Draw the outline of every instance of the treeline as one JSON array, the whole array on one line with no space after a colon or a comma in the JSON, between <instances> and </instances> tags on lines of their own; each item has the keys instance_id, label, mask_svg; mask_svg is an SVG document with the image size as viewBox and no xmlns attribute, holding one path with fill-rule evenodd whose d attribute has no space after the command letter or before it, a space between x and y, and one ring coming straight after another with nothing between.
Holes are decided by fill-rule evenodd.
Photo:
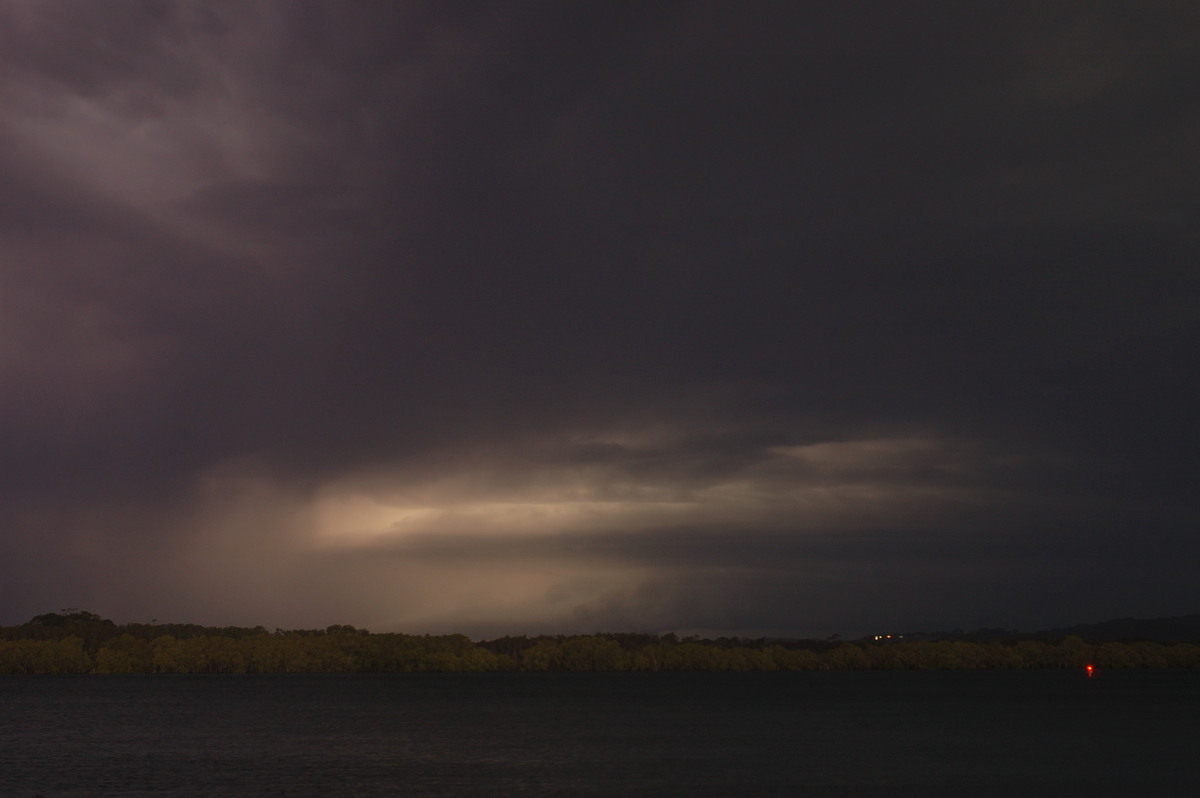
<instances>
[{"instance_id":1,"label":"treeline","mask_svg":"<svg viewBox=\"0 0 1200 798\"><path fill-rule=\"evenodd\" d=\"M1056 642L1033 639L980 642L954 640L855 642L677 638L673 635L608 634L503 638L475 643L463 635L374 634L349 626L332 626L320 631L162 624L117 624L88 613L42 615L21 626L0 627L0 674L102 674L371 673L502 671L732 671L882 669L1075 669L1091 664L1098 668L1200 668L1200 645L1190 643L1114 642L1092 645L1073 635Z\"/></svg>"}]
</instances>

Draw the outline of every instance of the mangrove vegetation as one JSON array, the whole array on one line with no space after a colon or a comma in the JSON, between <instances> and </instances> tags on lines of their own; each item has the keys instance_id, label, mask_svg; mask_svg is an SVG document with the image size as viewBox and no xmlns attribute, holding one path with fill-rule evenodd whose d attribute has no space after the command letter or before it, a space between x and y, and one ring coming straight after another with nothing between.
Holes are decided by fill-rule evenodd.
<instances>
[{"instance_id":1,"label":"mangrove vegetation","mask_svg":"<svg viewBox=\"0 0 1200 798\"><path fill-rule=\"evenodd\" d=\"M613 634L518 636L476 642L462 635L417 635L370 632L341 624L318 630L268 630L262 627L206 627L189 624L118 624L91 613L77 611L39 615L23 625L0 628L0 674L224 674L457 672L510 671L739 671L878 669L1081 669L1090 664L1099 669L1168 668L1200 668L1200 645L1194 642L1166 644L1147 641L1086 642L1073 634L1056 641L1017 636L999 640L793 640L679 637L675 635Z\"/></svg>"}]
</instances>

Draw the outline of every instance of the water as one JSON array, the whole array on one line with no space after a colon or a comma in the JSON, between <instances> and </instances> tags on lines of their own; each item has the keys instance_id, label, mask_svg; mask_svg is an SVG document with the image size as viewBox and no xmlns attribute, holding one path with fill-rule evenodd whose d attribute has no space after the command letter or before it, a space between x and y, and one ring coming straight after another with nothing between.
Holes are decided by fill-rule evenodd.
<instances>
[{"instance_id":1,"label":"water","mask_svg":"<svg viewBox=\"0 0 1200 798\"><path fill-rule=\"evenodd\" d=\"M375 676L126 676L0 677L0 796L474 796L478 795L879 796L1130 795L1156 789L1167 795L1189 795L1200 780L1200 672L1107 672L1090 680L1075 672L888 672L613 674L422 674Z\"/></svg>"}]
</instances>

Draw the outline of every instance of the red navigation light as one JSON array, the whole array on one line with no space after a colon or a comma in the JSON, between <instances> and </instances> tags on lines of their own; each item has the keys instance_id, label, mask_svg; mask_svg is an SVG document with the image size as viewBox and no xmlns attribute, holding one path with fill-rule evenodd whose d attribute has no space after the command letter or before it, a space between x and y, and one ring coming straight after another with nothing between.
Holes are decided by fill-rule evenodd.
<instances>
[{"instance_id":1,"label":"red navigation light","mask_svg":"<svg viewBox=\"0 0 1200 798\"><path fill-rule=\"evenodd\" d=\"M1095 670L1093 664L1087 664L1085 667L1086 674L1089 678L1094 676L1094 672Z\"/></svg>"}]
</instances>

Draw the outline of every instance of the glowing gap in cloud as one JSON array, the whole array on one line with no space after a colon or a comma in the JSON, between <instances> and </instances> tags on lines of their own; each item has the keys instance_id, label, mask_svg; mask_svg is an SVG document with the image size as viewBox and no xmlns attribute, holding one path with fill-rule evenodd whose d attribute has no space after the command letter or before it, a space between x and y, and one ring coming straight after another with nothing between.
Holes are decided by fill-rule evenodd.
<instances>
[{"instance_id":1,"label":"glowing gap in cloud","mask_svg":"<svg viewBox=\"0 0 1200 798\"><path fill-rule=\"evenodd\" d=\"M568 534L582 530L629 530L689 524L728 524L731 529L750 524L759 528L830 529L927 514L928 507L946 503L977 503L994 498L988 491L942 482L935 475L958 472L976 447L970 442L895 438L767 448L730 466L698 475L668 469L647 473L620 461L563 468L560 461L485 464L472 460L469 476L425 475L425 479L372 480L370 490L352 479L328 486L315 503L315 543L320 547L357 547L414 535L507 536Z\"/></svg>"},{"instance_id":2,"label":"glowing gap in cloud","mask_svg":"<svg viewBox=\"0 0 1200 798\"><path fill-rule=\"evenodd\" d=\"M319 501L316 516L316 538L321 545L352 546L366 544L380 539L435 532L447 534L556 534L587 526L609 525L630 518L668 520L672 518L686 518L701 506L696 502L533 501L464 501L438 506L392 505L361 495L327 497Z\"/></svg>"}]
</instances>

